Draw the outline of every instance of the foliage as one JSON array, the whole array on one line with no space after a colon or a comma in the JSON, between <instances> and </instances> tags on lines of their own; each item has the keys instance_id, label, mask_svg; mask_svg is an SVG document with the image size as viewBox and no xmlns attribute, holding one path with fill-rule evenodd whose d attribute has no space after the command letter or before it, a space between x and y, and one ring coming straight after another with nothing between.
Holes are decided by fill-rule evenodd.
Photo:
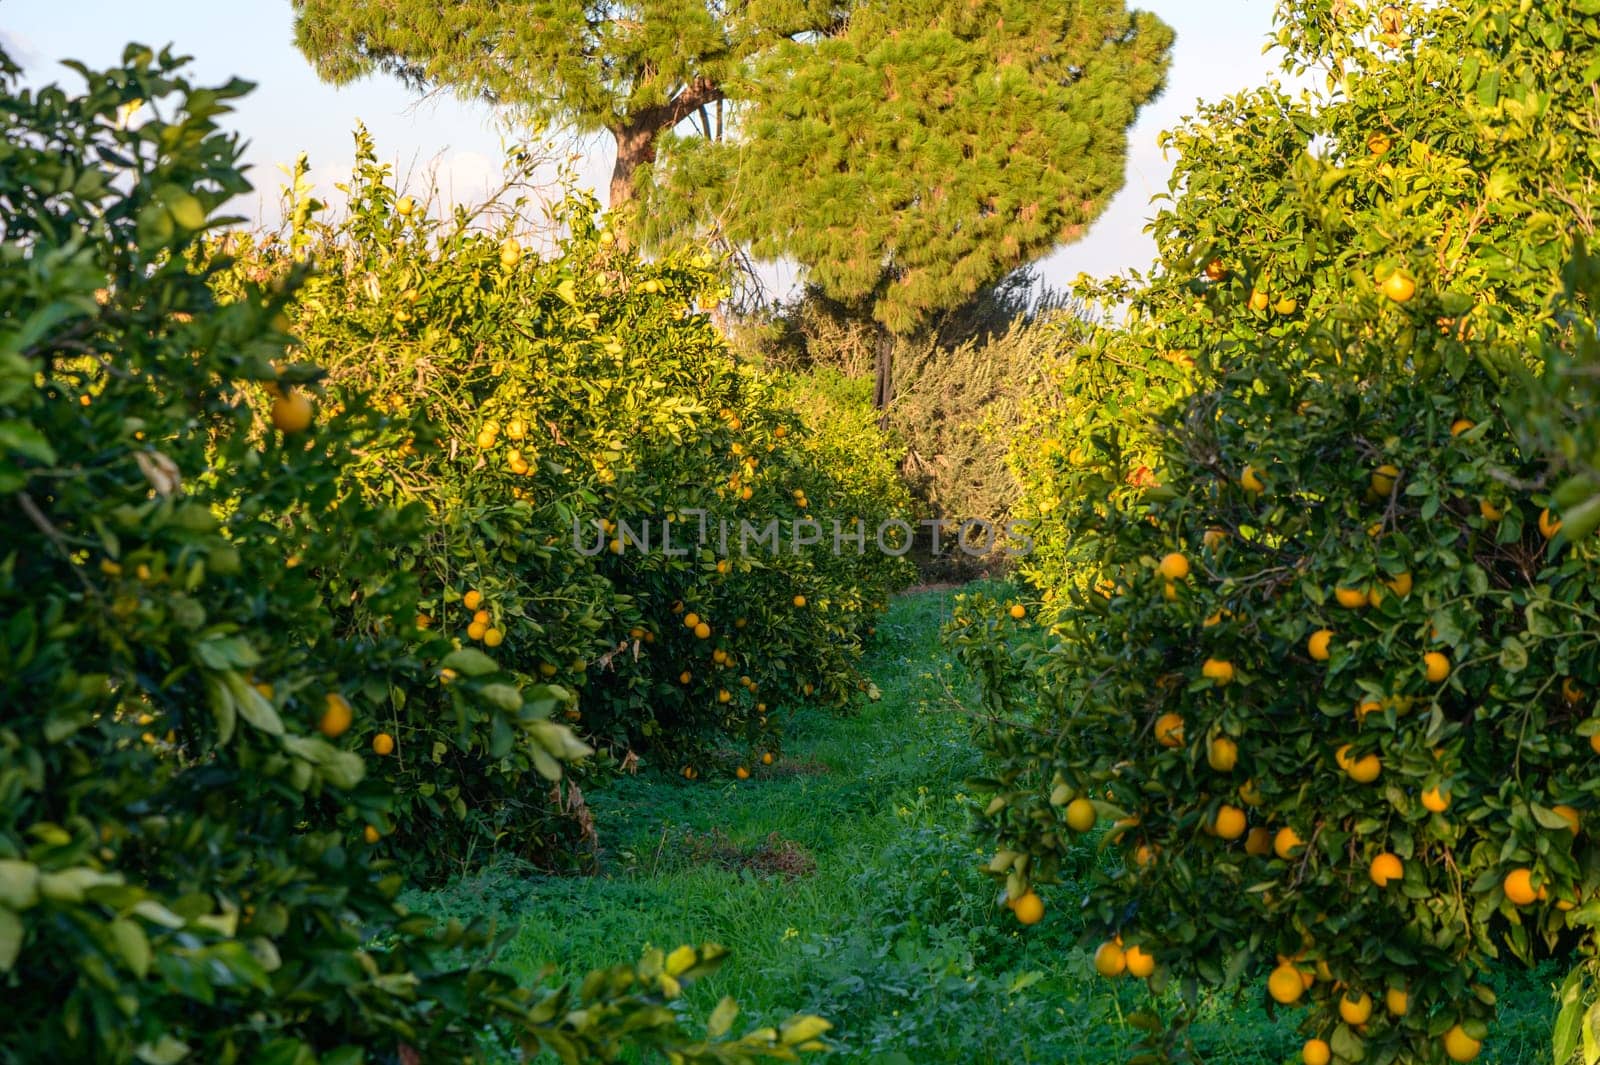
<instances>
[{"instance_id":1,"label":"foliage","mask_svg":"<svg viewBox=\"0 0 1600 1065\"><path fill-rule=\"evenodd\" d=\"M410 638L426 642L442 634L489 649L526 678L556 683L575 698L563 710L605 757L631 766L642 753L695 777L709 739L734 736L754 760L781 751L781 708L815 700L841 706L866 687L854 666L869 621L908 574L904 563L876 551L872 533L908 503L876 427L806 426L767 378L735 361L699 304L716 299L713 264L706 255L684 253L645 265L596 226L594 201L574 193L556 212L559 244L538 258L507 230L485 231L474 211L436 222L412 198L399 196L362 131L344 218L325 222L315 211L284 237L229 237L237 278L286 276L303 256L321 264L289 318L307 356L326 368L334 392L372 393L393 418L365 443L356 473L366 498L426 508L427 531L384 549L385 568L414 576L421 596ZM535 749L522 758L493 718L462 721L431 695L397 692L361 735L391 737L395 750L380 766L403 802L394 843L422 873L440 875L490 848L548 862L562 834L584 827L575 794L545 796L555 767ZM867 528L866 544L834 552L833 521ZM814 548L795 547L791 523L815 518L822 535ZM578 823L554 823L556 805L580 813ZM781 530L781 545L759 541L771 522ZM360 630L371 624L358 607L350 620Z\"/></svg>"},{"instance_id":2,"label":"foliage","mask_svg":"<svg viewBox=\"0 0 1600 1065\"><path fill-rule=\"evenodd\" d=\"M1048 551L1029 572L1049 601L1040 630L1020 633L980 601L952 631L993 715L985 820L1001 844L990 867L1011 900L1056 879L1085 807L1114 825L1104 838L1113 862L1083 893L1109 973L1134 945L1154 959L1153 988L1269 978L1278 1004L1309 1003L1289 1018L1340 1062L1467 1060L1490 1031L1496 997L1482 977L1491 958L1563 948L1600 920L1600 865L1585 824L1600 801L1591 767L1599 663L1591 605L1600 579L1595 540L1556 528L1579 499L1550 492L1543 443L1530 435L1522 373L1594 334L1593 307L1558 298L1576 234L1587 231L1597 163L1574 136L1599 121L1589 83L1600 33L1585 3L1522 5L1481 0L1383 6L1329 1L1282 4L1279 37L1290 73L1326 72L1327 90L1293 98L1274 86L1209 105L1167 140L1179 155L1169 206L1157 217L1158 269L1101 290L1132 305L1130 327L1105 338L1058 413L1048 456L1022 462ZM1182 1015L1165 1031L1153 1022L1149 1049L1171 1059L1186 1054ZM1081 400L1136 391L1150 380L1161 393L1105 414Z\"/></svg>"},{"instance_id":3,"label":"foliage","mask_svg":"<svg viewBox=\"0 0 1600 1065\"><path fill-rule=\"evenodd\" d=\"M383 845L398 798L354 742L396 692L431 699L463 741L477 728L508 735L509 756L549 762L584 749L566 727L548 719L564 693L522 680L479 651L400 634L416 615L418 580L388 562L395 544L418 534L424 509L373 504L347 475L387 425L354 390L313 418L303 400L317 369L273 364L291 340L282 317L306 273L236 280L229 259L196 253L216 206L249 188L238 168L239 144L216 127L247 84L195 89L179 76L182 60L130 45L120 66L100 73L74 64L87 89L14 91L18 70L5 56L0 186L0 491L6 496L0 594L0 970L8 1001L0 1061L322 1062L478 1060L490 1044L591 1062L651 1048L685 1061L793 1060L827 1025L811 1017L730 1040L731 1003L713 1013L705 1040L690 1033L673 1003L681 985L717 967L721 948L683 949L587 977L580 988L524 987L491 963L496 941L482 926L437 926L396 902L404 883ZM251 405L264 383L278 393L265 419ZM436 694L447 669L458 674L447 694Z\"/></svg>"}]
</instances>

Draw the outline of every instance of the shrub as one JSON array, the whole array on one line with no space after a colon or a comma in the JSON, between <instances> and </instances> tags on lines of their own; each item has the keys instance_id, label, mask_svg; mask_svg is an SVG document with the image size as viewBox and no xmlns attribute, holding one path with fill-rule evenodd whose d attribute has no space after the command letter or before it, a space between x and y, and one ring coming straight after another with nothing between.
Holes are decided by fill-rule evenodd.
<instances>
[{"instance_id":1,"label":"shrub","mask_svg":"<svg viewBox=\"0 0 1600 1065\"><path fill-rule=\"evenodd\" d=\"M0 597L0 971L9 1004L0 1061L82 1060L315 1062L481 1060L490 1046L550 1049L564 1060L615 1060L628 1048L655 1048L705 1062L792 1057L826 1026L811 1018L728 1042L729 1007L712 1017L709 1043L689 1035L671 1004L679 983L715 968L721 949L683 950L589 978L580 990L525 988L491 966L493 940L483 928L437 927L395 902L404 882L389 856L400 803L353 739L369 732L387 701L428 699L455 726L440 733L456 743L483 731L549 771L584 747L549 715L565 702L562 690L523 682L484 653L406 632L417 611L418 580L390 564L396 545L424 528L425 507L386 508L365 498L348 474L387 427L356 391L310 407L315 367L273 367L290 341L283 316L305 272L245 281L226 277L229 261L195 253L217 205L248 188L237 166L238 145L215 125L247 87L193 88L178 75L181 60L131 45L120 66L101 73L78 66L85 92L14 92L18 69L0 54L4 91L0 216L0 491L6 495ZM259 382L278 393L258 418Z\"/></svg>"},{"instance_id":2,"label":"shrub","mask_svg":"<svg viewBox=\"0 0 1600 1065\"><path fill-rule=\"evenodd\" d=\"M788 523L813 515L872 528L904 511L905 491L892 481L881 435L872 426L807 428L770 380L731 358L720 335L696 304L716 298L713 262L690 252L647 265L623 250L596 222L597 204L574 192L557 210L549 255L523 250L529 234L478 225L481 212L462 211L440 223L394 189L359 132L347 213L338 221L323 221L304 201L303 171L285 216L301 221L282 236L228 238L233 281L290 276L303 258L320 264L289 315L306 357L326 368L332 396L373 394L390 420L363 442L362 461L353 468L367 500L425 507L430 521L425 535L386 548L385 571L405 575L420 588L413 641L445 636L485 648L529 680L555 683L574 697L563 712L612 762L632 764L640 753L694 778L704 750L717 737L732 736L756 758L782 750L780 708L812 699L841 705L865 684L856 669L863 634L891 591L906 580L903 564L872 550L834 554L829 536L814 550L790 550ZM535 774L554 768L538 748L512 752L509 734L490 717L465 722L441 708L439 691L422 697L402 691L374 719L363 741L381 731L395 744L381 764L388 783L402 796L401 848L426 876L495 847L546 862L564 829ZM774 519L785 529L782 551L741 539L741 520L761 531ZM357 601L338 587L335 599L357 603L350 624L371 628ZM662 549L662 528L672 522L674 555Z\"/></svg>"},{"instance_id":3,"label":"shrub","mask_svg":"<svg viewBox=\"0 0 1600 1065\"><path fill-rule=\"evenodd\" d=\"M1468 1060L1489 1033L1495 998L1481 977L1492 958L1552 948L1600 919L1600 870L1585 821L1596 807L1594 690L1600 679L1589 608L1600 575L1594 539L1557 530L1571 498L1549 492L1543 443L1529 438L1522 370L1594 333L1592 307L1555 297L1596 173L1569 133L1595 114L1581 70L1596 54L1596 27L1580 6L1463 2L1434 5L1283 4L1280 37L1290 71L1321 64L1336 72L1327 93L1294 100L1272 87L1212 105L1167 140L1179 153L1172 204L1154 223L1161 259L1153 275L1124 283L1135 317L1123 334L1105 338L1105 393L1131 391L1157 367L1163 396L1131 407L1113 442L1103 413L1064 403L1037 481L1038 540L1055 551L1032 574L1054 596L1035 624L973 599L952 635L981 681L994 723L986 821L1001 844L991 867L1011 899L1052 880L1081 829L1098 818L1120 862L1091 879L1084 900L1108 974L1124 973L1128 947L1151 957L1155 986L1246 980L1282 1004L1310 1004L1292 1019L1339 1062ZM1151 1038L1181 1042L1181 1025Z\"/></svg>"}]
</instances>

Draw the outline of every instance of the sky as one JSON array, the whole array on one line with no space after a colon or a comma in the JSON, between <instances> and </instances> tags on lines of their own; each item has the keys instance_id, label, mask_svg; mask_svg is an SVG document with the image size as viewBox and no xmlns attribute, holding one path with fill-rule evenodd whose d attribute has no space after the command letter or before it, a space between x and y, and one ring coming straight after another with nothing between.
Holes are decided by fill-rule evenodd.
<instances>
[{"instance_id":1,"label":"sky","mask_svg":"<svg viewBox=\"0 0 1600 1065\"><path fill-rule=\"evenodd\" d=\"M72 57L94 66L111 66L130 40L192 56L191 81L204 86L239 76L258 85L224 121L243 135L256 193L236 209L253 220L277 221L281 168L306 151L318 185L326 191L348 174L353 154L351 131L359 120L373 133L381 159L418 184L423 173L434 168L443 195L467 202L482 198L497 182L506 133L489 106L439 95L424 99L381 75L341 89L322 83L292 43L292 11L288 0L7 0L0 4L0 42L34 85L56 81L72 88L77 77L58 63ZM1197 101L1216 99L1262 83L1275 72L1274 56L1261 54L1271 27L1273 0L1137 0L1134 5L1156 13L1177 31L1173 62L1164 96L1144 109L1130 134L1125 187L1081 240L1057 251L1037 265L1043 282L1061 288L1081 272L1096 276L1149 267L1154 246L1143 230L1155 209L1151 198L1166 191L1171 165L1157 146L1157 135L1193 111ZM613 154L608 138L591 138L587 142L561 141L562 151L577 154L577 176L604 200ZM765 272L769 286L781 290L795 281L795 270L779 265Z\"/></svg>"}]
</instances>

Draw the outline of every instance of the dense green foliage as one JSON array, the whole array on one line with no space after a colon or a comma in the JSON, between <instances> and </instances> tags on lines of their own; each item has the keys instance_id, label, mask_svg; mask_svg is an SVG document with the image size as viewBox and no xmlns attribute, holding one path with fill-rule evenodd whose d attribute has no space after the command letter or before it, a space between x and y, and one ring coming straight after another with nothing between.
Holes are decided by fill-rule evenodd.
<instances>
[{"instance_id":1,"label":"dense green foliage","mask_svg":"<svg viewBox=\"0 0 1600 1065\"><path fill-rule=\"evenodd\" d=\"M2 55L4 129L0 205L0 490L6 497L0 587L0 977L8 1001L0 1061L321 1062L478 1060L492 1048L550 1049L566 1061L613 1060L651 1046L685 1061L793 1060L827 1025L805 1017L728 1042L731 1002L712 1014L707 1043L688 1033L673 999L723 959L720 947L648 952L641 963L589 975L579 989L524 986L493 965L494 940L483 927L437 926L396 901L405 884L383 841L410 799L362 742L394 706L429 704L438 741L470 751L478 742L551 775L586 747L550 716L571 698L443 635L416 635L421 576L392 562L425 529L426 507L375 503L361 474L391 425L354 388L313 416L304 394L321 372L311 364L280 365L303 269L255 275L199 244L218 203L249 189L237 167L238 143L216 128L245 84L195 89L178 75L181 60L135 46L108 72L78 68L87 90L14 92L17 69ZM265 389L275 395L264 420L251 402Z\"/></svg>"},{"instance_id":2,"label":"dense green foliage","mask_svg":"<svg viewBox=\"0 0 1600 1065\"><path fill-rule=\"evenodd\" d=\"M1600 561L1576 492L1551 492L1546 439L1531 434L1524 369L1583 357L1575 343L1594 334L1593 305L1561 296L1600 160L1574 133L1600 120L1588 75L1600 62L1600 25L1585 3L1529 5L1459 0L1432 5L1284 4L1279 17L1288 70L1327 69L1326 90L1295 98L1272 86L1211 105L1167 139L1179 155L1171 203L1157 218L1158 269L1102 290L1132 303L1130 326L1094 339L1056 409L1035 412L1048 452L1019 456L1044 553L1029 571L1045 604L1046 631L1020 640L981 602L953 632L993 714L986 817L1001 846L991 866L1014 904L1031 886L1056 880L1086 811L1117 822L1106 841L1117 857L1084 894L1113 975L1131 947L1154 962L1153 986L1262 980L1310 1040L1307 1060L1428 1062L1469 1059L1491 1030L1496 998L1481 980L1492 957L1528 958L1600 919L1600 861L1587 823L1600 803L1592 770L1600 664L1592 637ZM1592 420L1581 395L1564 390L1565 419ZM1182 1053L1183 1017L1151 1043Z\"/></svg>"}]
</instances>

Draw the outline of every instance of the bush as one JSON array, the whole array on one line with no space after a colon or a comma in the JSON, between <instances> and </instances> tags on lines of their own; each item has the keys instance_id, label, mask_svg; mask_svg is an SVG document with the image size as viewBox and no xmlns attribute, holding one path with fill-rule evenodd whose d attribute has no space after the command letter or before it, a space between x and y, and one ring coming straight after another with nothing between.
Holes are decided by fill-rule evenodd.
<instances>
[{"instance_id":1,"label":"bush","mask_svg":"<svg viewBox=\"0 0 1600 1065\"><path fill-rule=\"evenodd\" d=\"M1153 275L1123 283L1134 320L1084 372L1083 395L1125 393L1154 378L1163 394L1114 415L1064 403L1031 491L1047 555L1030 569L1045 602L1036 626L975 598L951 635L981 682L993 722L986 822L1001 844L991 867L1011 902L1052 880L1079 833L1099 819L1119 861L1089 881L1084 901L1107 974L1135 971L1194 1000L1193 981L1249 980L1292 1014L1308 1041L1307 1060L1430 1062L1474 1057L1495 1013L1484 969L1504 953L1524 959L1588 936L1599 915L1600 862L1586 825L1600 801L1592 769L1599 670L1589 607L1600 579L1592 527L1558 528L1580 496L1550 493L1544 441L1530 436L1523 371L1593 335L1592 305L1557 297L1596 171L1569 133L1595 114L1580 69L1596 55L1597 29L1576 3L1525 7L1482 0L1446 5L1285 4L1280 39L1292 72L1318 63L1339 72L1325 95L1293 100L1272 87L1215 104L1167 139L1180 155L1172 204L1154 223L1161 259ZM1151 1041L1178 1052L1182 1022ZM1566 416L1593 417L1579 397Z\"/></svg>"},{"instance_id":2,"label":"bush","mask_svg":"<svg viewBox=\"0 0 1600 1065\"><path fill-rule=\"evenodd\" d=\"M633 765L640 753L694 778L712 741L732 736L753 760L781 753L781 708L808 700L841 705L866 687L856 668L863 633L907 574L903 564L874 550L833 552L830 535L814 550L790 550L788 523L809 516L876 527L907 506L875 427L806 426L771 381L732 360L719 333L696 304L716 298L712 261L687 253L646 265L624 251L597 224L593 198L574 193L556 210L552 254L536 258L510 230L485 231L466 210L441 223L394 189L363 131L344 218L320 222L297 180L286 216L301 221L282 237L229 237L234 279L289 277L303 258L320 264L289 319L307 357L326 368L332 396L374 394L390 419L364 443L356 473L366 499L427 508L426 534L388 546L384 569L417 582L419 612L407 638L425 643L441 634L487 648L525 677L558 685L567 718L614 764ZM561 858L563 835L583 829L554 815L578 800L546 795L554 766L534 747L522 757L492 717L463 723L440 704L439 692L391 698L363 738L390 737L382 771L402 800L395 845L422 874L436 877L495 847L539 862ZM740 538L745 519L760 531L775 519L787 530L779 553ZM360 632L372 623L341 584L333 598L356 603L349 623ZM662 549L662 529L671 522L673 555Z\"/></svg>"},{"instance_id":3,"label":"bush","mask_svg":"<svg viewBox=\"0 0 1600 1065\"><path fill-rule=\"evenodd\" d=\"M436 927L395 902L404 882L387 854L401 804L373 756L356 748L391 703L428 701L443 717L440 740L464 745L485 732L512 758L545 767L584 749L551 715L566 693L522 680L484 653L414 633L419 580L391 564L397 547L426 527L426 507L375 505L349 475L389 428L356 391L309 408L316 368L273 366L291 341L284 316L305 272L240 281L227 259L197 253L216 206L249 188L237 167L238 145L215 126L247 86L195 89L179 77L180 60L132 45L117 69L76 68L89 84L83 94L13 91L18 69L0 54L5 96L0 202L0 490L6 497L0 588L0 974L9 1003L0 1061L309 1062L480 1060L490 1047L548 1048L564 1060L615 1060L628 1048L655 1048L703 1062L792 1057L826 1026L812 1018L727 1043L728 1008L712 1017L710 1043L689 1035L671 1004L679 983L715 968L721 949L683 950L589 978L580 990L525 988L491 966L493 940L482 928ZM265 384L277 394L260 418L251 403Z\"/></svg>"}]
</instances>

